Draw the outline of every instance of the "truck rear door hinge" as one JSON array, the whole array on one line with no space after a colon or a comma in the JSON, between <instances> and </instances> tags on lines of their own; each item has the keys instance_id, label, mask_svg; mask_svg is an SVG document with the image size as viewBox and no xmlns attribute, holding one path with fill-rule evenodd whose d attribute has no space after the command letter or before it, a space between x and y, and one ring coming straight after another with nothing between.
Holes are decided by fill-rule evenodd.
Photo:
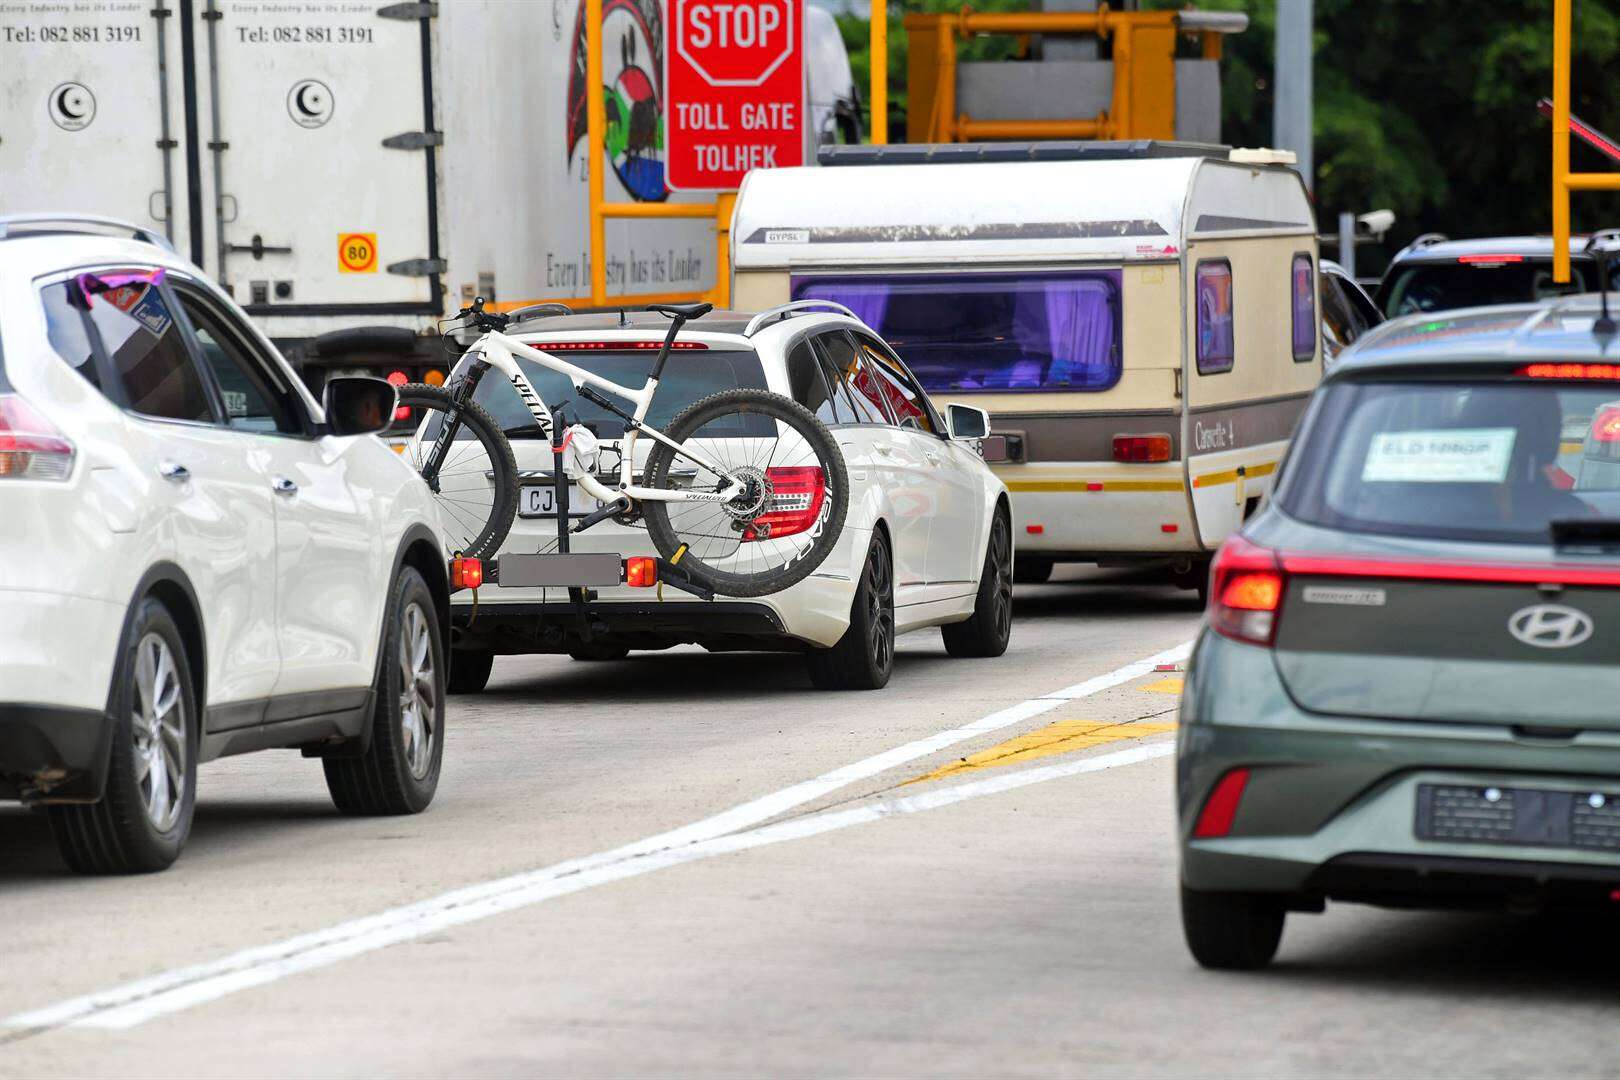
<instances>
[{"instance_id":1,"label":"truck rear door hinge","mask_svg":"<svg viewBox=\"0 0 1620 1080\"><path fill-rule=\"evenodd\" d=\"M436 131L415 131L393 135L382 140L382 146L386 148L408 150L416 150L442 146L444 141L443 133Z\"/></svg>"},{"instance_id":2,"label":"truck rear door hinge","mask_svg":"<svg viewBox=\"0 0 1620 1080\"><path fill-rule=\"evenodd\" d=\"M399 275L419 277L445 273L448 267L447 260L441 259L416 258L390 264L386 267L387 273Z\"/></svg>"},{"instance_id":3,"label":"truck rear door hinge","mask_svg":"<svg viewBox=\"0 0 1620 1080\"><path fill-rule=\"evenodd\" d=\"M416 3L401 3L391 4L378 9L377 15L382 18L405 20L413 20L438 17L438 4L431 2L418 2Z\"/></svg>"}]
</instances>

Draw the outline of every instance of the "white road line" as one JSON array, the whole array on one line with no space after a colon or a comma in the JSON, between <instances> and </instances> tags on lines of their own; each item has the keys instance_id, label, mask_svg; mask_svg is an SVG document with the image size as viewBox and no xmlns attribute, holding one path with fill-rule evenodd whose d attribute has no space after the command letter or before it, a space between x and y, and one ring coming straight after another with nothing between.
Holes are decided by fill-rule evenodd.
<instances>
[{"instance_id":1,"label":"white road line","mask_svg":"<svg viewBox=\"0 0 1620 1080\"><path fill-rule=\"evenodd\" d=\"M1130 681L1189 655L1190 642L1110 672L988 715L972 723L889 750L694 823L616 849L468 887L268 945L246 949L212 961L169 971L4 1019L0 1024L10 1028L41 1029L68 1026L123 1029L234 993L391 945L564 895L703 858L830 831L897 814L912 813L1052 779L1156 758L1172 751L1169 743L1153 744L840 811L831 811L743 832L838 789L983 734L995 731Z\"/></svg>"}]
</instances>

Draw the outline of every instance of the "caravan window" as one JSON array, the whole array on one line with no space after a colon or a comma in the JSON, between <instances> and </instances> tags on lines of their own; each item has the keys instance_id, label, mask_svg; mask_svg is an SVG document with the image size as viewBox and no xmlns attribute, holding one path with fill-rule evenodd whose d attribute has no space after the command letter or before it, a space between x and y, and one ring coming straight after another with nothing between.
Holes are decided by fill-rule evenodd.
<instances>
[{"instance_id":1,"label":"caravan window","mask_svg":"<svg viewBox=\"0 0 1620 1080\"><path fill-rule=\"evenodd\" d=\"M1121 374L1121 273L1116 270L1081 273L992 273L888 277L867 276L798 278L794 281L793 298L833 300L851 309L899 353L925 389L933 391L1101 391L1115 385Z\"/></svg>"},{"instance_id":2,"label":"caravan window","mask_svg":"<svg viewBox=\"0 0 1620 1080\"><path fill-rule=\"evenodd\" d=\"M1229 261L1223 259L1199 262L1196 272L1195 299L1197 306L1197 367L1200 375L1221 373L1232 370L1235 353L1233 291L1232 272Z\"/></svg>"},{"instance_id":3,"label":"caravan window","mask_svg":"<svg viewBox=\"0 0 1620 1080\"><path fill-rule=\"evenodd\" d=\"M1307 253L1298 253L1293 257L1292 270L1292 337L1293 357L1298 363L1314 359L1318 331L1316 315L1316 288L1314 278L1312 257Z\"/></svg>"}]
</instances>

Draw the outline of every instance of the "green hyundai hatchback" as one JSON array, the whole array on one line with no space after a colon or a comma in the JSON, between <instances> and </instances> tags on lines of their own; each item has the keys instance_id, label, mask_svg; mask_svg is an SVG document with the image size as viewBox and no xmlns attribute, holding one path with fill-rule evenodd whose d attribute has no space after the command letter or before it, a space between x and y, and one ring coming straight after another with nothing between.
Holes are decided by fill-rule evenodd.
<instances>
[{"instance_id":1,"label":"green hyundai hatchback","mask_svg":"<svg viewBox=\"0 0 1620 1080\"><path fill-rule=\"evenodd\" d=\"M1312 400L1282 468L1273 499L1215 558L1206 624L1189 667L1177 745L1183 925L1190 950L1208 968L1257 968L1273 959L1287 912L1321 912L1329 899L1401 906L1538 908L1620 902L1620 341L1593 296L1407 318L1379 327L1346 353Z\"/></svg>"}]
</instances>

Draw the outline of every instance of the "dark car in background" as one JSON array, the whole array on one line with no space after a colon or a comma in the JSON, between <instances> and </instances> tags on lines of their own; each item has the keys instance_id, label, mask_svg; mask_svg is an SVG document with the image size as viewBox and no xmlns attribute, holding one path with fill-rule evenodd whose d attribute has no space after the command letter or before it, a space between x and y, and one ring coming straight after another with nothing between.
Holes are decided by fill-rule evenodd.
<instances>
[{"instance_id":1,"label":"dark car in background","mask_svg":"<svg viewBox=\"0 0 1620 1080\"><path fill-rule=\"evenodd\" d=\"M1526 236L1452 240L1437 232L1422 236L1395 255L1379 284L1374 300L1387 319L1412 314L1501 304L1533 302L1596 290L1600 287L1597 261L1587 250L1591 237L1579 236L1570 239L1572 271L1569 283L1560 284L1553 281L1553 239L1549 236Z\"/></svg>"},{"instance_id":2,"label":"dark car in background","mask_svg":"<svg viewBox=\"0 0 1620 1080\"><path fill-rule=\"evenodd\" d=\"M1404 906L1487 906L1522 911L1576 904L1612 908L1620 875L1620 338L1600 325L1598 299L1590 296L1400 320L1379 327L1350 350L1316 393L1284 463L1271 504L1222 547L1214 562L1207 621L1190 664L1177 739L1183 923L1189 947L1201 965L1251 969L1270 962L1289 911L1321 911L1329 899Z\"/></svg>"}]
</instances>

